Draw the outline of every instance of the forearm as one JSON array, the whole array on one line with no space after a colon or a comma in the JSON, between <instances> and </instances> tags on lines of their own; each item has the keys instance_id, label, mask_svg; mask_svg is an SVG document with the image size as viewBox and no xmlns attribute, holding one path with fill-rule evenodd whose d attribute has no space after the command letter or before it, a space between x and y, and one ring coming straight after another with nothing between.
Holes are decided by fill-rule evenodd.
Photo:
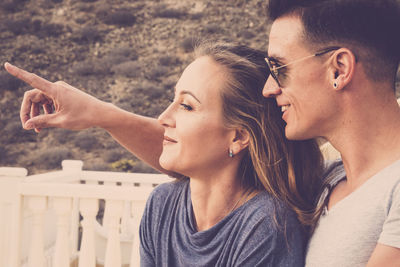
<instances>
[{"instance_id":1,"label":"forearm","mask_svg":"<svg viewBox=\"0 0 400 267\"><path fill-rule=\"evenodd\" d=\"M98 110L99 114L97 114L95 121L95 125L106 130L115 140L137 157L159 171L172 175L172 174L162 168L159 164L159 158L162 151L162 146L164 130L157 120L153 118L138 115L121 109L110 103L104 103L102 108Z\"/></svg>"}]
</instances>

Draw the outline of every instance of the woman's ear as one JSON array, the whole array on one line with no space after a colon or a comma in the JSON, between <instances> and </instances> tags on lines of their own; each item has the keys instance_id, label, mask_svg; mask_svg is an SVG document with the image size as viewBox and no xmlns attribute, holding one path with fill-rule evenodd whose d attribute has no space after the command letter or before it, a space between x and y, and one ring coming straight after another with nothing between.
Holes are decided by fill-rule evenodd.
<instances>
[{"instance_id":1,"label":"woman's ear","mask_svg":"<svg viewBox=\"0 0 400 267\"><path fill-rule=\"evenodd\" d=\"M331 82L333 90L341 90L345 88L347 84L349 84L353 77L356 65L356 58L352 51L346 48L341 48L334 52L332 57L330 69L329 79Z\"/></svg>"},{"instance_id":2,"label":"woman's ear","mask_svg":"<svg viewBox=\"0 0 400 267\"><path fill-rule=\"evenodd\" d=\"M230 148L233 154L233 155L237 155L239 153L244 149L248 147L250 139L250 135L248 131L244 129L236 129L234 138L231 143Z\"/></svg>"}]
</instances>

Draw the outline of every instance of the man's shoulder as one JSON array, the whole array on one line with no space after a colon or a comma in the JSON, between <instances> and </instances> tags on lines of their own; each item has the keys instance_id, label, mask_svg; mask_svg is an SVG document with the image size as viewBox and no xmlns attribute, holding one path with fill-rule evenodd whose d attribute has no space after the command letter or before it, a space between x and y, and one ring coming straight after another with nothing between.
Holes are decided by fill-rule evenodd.
<instances>
[{"instance_id":1,"label":"man's shoulder","mask_svg":"<svg viewBox=\"0 0 400 267\"><path fill-rule=\"evenodd\" d=\"M335 159L337 160L329 161L325 161L324 166L324 172L322 176L323 181L333 186L346 177L346 175L343 163L341 159Z\"/></svg>"}]
</instances>

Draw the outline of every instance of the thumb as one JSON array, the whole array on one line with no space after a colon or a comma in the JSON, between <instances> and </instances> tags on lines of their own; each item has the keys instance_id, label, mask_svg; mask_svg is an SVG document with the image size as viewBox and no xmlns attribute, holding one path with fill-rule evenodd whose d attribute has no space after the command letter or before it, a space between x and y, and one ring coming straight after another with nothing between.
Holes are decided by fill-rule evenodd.
<instances>
[{"instance_id":1,"label":"thumb","mask_svg":"<svg viewBox=\"0 0 400 267\"><path fill-rule=\"evenodd\" d=\"M57 118L57 114L44 114L32 118L25 122L24 127L24 129L28 130L33 129L37 129L37 131L41 131L39 129L43 128L56 127L56 126L55 122Z\"/></svg>"}]
</instances>

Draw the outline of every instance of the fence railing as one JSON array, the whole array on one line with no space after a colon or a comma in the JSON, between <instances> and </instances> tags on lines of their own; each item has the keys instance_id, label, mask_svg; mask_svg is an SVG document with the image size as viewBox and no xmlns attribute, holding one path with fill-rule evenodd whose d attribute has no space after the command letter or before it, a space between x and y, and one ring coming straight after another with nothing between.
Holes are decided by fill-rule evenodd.
<instances>
[{"instance_id":1,"label":"fence railing","mask_svg":"<svg viewBox=\"0 0 400 267\"><path fill-rule=\"evenodd\" d=\"M27 170L20 168L0 168L0 267L15 267L19 266L40 267L70 267L72 263L80 267L94 267L99 264L107 267L126 266L134 267L139 266L139 243L138 234L139 224L147 198L155 185L172 180L165 175L159 174L151 174L83 171L81 161L62 161L63 170L37 175L27 176Z\"/></svg>"}]
</instances>

